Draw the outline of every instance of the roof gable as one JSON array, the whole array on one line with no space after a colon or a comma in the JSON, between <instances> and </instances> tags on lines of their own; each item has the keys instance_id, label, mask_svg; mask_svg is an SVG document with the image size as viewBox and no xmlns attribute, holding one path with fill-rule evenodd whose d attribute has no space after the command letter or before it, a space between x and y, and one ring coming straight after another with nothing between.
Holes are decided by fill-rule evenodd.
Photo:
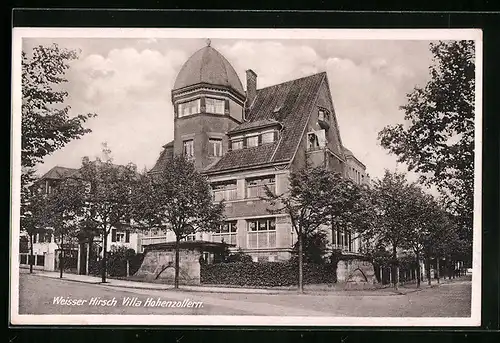
<instances>
[{"instance_id":1,"label":"roof gable","mask_svg":"<svg viewBox=\"0 0 500 343\"><path fill-rule=\"evenodd\" d=\"M48 179L53 180L57 180L65 178L77 172L79 170L76 168L70 168L58 166L55 166L47 172L41 177L40 176L40 180L46 180Z\"/></svg>"},{"instance_id":2,"label":"roof gable","mask_svg":"<svg viewBox=\"0 0 500 343\"><path fill-rule=\"evenodd\" d=\"M326 76L326 72L320 73L286 82L276 85L257 90L257 95L249 111L246 122L235 128L233 132L241 128L250 127L257 122L278 122L282 124L280 139L274 144L252 148L252 160L253 165L274 162L280 162L292 160L299 145L322 83ZM251 153L245 152L249 148L240 150L229 152L212 168L208 172L249 166L246 155ZM270 157L270 146L275 147Z\"/></svg>"}]
</instances>

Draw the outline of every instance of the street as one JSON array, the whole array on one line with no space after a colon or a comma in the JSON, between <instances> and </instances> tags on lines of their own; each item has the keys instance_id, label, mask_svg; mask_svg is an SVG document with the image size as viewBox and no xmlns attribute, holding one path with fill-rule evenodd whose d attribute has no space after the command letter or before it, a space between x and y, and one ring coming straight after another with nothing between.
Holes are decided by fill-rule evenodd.
<instances>
[{"instance_id":1,"label":"street","mask_svg":"<svg viewBox=\"0 0 500 343\"><path fill-rule=\"evenodd\" d=\"M281 294L249 294L217 293L165 290L136 289L55 279L32 274L20 273L19 314L123 314L128 315L148 314L165 315L169 314L186 315L243 315L365 317L470 317L471 282L459 280L432 288L427 288L402 295L385 293L365 295L360 291L359 295L346 294L342 292L298 294L293 292Z\"/></svg>"}]
</instances>

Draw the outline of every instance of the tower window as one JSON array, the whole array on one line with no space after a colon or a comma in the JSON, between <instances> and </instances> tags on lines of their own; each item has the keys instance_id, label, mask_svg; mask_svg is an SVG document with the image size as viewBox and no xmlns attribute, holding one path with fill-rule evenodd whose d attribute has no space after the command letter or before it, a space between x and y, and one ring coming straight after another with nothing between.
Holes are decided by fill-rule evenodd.
<instances>
[{"instance_id":1,"label":"tower window","mask_svg":"<svg viewBox=\"0 0 500 343\"><path fill-rule=\"evenodd\" d=\"M209 139L209 156L214 157L218 157L222 156L222 140L220 139Z\"/></svg>"},{"instance_id":2,"label":"tower window","mask_svg":"<svg viewBox=\"0 0 500 343\"><path fill-rule=\"evenodd\" d=\"M193 140L187 140L183 142L183 155L187 158L193 158L194 156L194 147Z\"/></svg>"},{"instance_id":3,"label":"tower window","mask_svg":"<svg viewBox=\"0 0 500 343\"><path fill-rule=\"evenodd\" d=\"M200 113L200 99L196 99L188 102L180 103L178 106L178 117L182 117L195 114Z\"/></svg>"},{"instance_id":4,"label":"tower window","mask_svg":"<svg viewBox=\"0 0 500 343\"><path fill-rule=\"evenodd\" d=\"M225 101L223 100L210 98L206 98L206 111L207 113L224 114L225 112Z\"/></svg>"}]
</instances>

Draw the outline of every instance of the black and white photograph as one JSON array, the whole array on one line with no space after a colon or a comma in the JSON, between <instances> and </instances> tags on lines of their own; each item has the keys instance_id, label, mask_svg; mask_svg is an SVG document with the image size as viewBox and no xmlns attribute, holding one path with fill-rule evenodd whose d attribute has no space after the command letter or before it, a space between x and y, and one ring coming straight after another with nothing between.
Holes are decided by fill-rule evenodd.
<instances>
[{"instance_id":1,"label":"black and white photograph","mask_svg":"<svg viewBox=\"0 0 500 343\"><path fill-rule=\"evenodd\" d=\"M12 324L47 325L370 326L479 326L481 322L481 213L482 33L475 29L230 29L13 28L12 77L10 318Z\"/></svg>"}]
</instances>

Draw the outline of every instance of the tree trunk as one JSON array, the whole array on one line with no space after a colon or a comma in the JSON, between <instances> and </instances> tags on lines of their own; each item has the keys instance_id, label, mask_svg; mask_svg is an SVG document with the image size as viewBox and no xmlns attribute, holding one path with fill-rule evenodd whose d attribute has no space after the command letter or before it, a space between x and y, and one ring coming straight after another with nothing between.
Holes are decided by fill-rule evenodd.
<instances>
[{"instance_id":1,"label":"tree trunk","mask_svg":"<svg viewBox=\"0 0 500 343\"><path fill-rule=\"evenodd\" d=\"M179 288L179 264L180 266L179 260L180 256L179 258L180 252L179 254L180 246L179 247L180 240L178 237L178 235L176 235L175 254L175 271L174 284L174 288Z\"/></svg>"},{"instance_id":2,"label":"tree trunk","mask_svg":"<svg viewBox=\"0 0 500 343\"><path fill-rule=\"evenodd\" d=\"M61 248L59 258L60 276L61 279L63 276L64 257L63 236L63 234L61 234Z\"/></svg>"},{"instance_id":3,"label":"tree trunk","mask_svg":"<svg viewBox=\"0 0 500 343\"><path fill-rule=\"evenodd\" d=\"M431 285L431 266L430 259L428 256L426 259L426 272L427 282L430 287Z\"/></svg>"},{"instance_id":4,"label":"tree trunk","mask_svg":"<svg viewBox=\"0 0 500 343\"><path fill-rule=\"evenodd\" d=\"M299 269L298 274L299 292L302 293L304 292L303 287L303 243L302 234L298 234L298 262L299 266L298 267Z\"/></svg>"},{"instance_id":5,"label":"tree trunk","mask_svg":"<svg viewBox=\"0 0 500 343\"><path fill-rule=\"evenodd\" d=\"M101 267L101 283L106 283L107 262L107 230L104 230L103 237L103 241L102 254L103 252Z\"/></svg>"},{"instance_id":6,"label":"tree trunk","mask_svg":"<svg viewBox=\"0 0 500 343\"><path fill-rule=\"evenodd\" d=\"M419 288L421 283L420 262L420 254L417 252L415 256L416 258L417 269L418 271L416 282L416 287Z\"/></svg>"},{"instance_id":7,"label":"tree trunk","mask_svg":"<svg viewBox=\"0 0 500 343\"><path fill-rule=\"evenodd\" d=\"M30 234L30 251L29 262L28 260L29 265L30 273L33 273L33 266L34 258L33 249L34 251L33 244L33 234Z\"/></svg>"},{"instance_id":8,"label":"tree trunk","mask_svg":"<svg viewBox=\"0 0 500 343\"><path fill-rule=\"evenodd\" d=\"M397 264L397 250L396 245L393 245L393 252L392 256L393 262L392 266L393 270L392 276L393 278L393 285L395 290L398 290L399 286L399 267Z\"/></svg>"},{"instance_id":9,"label":"tree trunk","mask_svg":"<svg viewBox=\"0 0 500 343\"><path fill-rule=\"evenodd\" d=\"M436 258L436 274L437 282L439 285L440 281L440 259L438 255Z\"/></svg>"}]
</instances>

